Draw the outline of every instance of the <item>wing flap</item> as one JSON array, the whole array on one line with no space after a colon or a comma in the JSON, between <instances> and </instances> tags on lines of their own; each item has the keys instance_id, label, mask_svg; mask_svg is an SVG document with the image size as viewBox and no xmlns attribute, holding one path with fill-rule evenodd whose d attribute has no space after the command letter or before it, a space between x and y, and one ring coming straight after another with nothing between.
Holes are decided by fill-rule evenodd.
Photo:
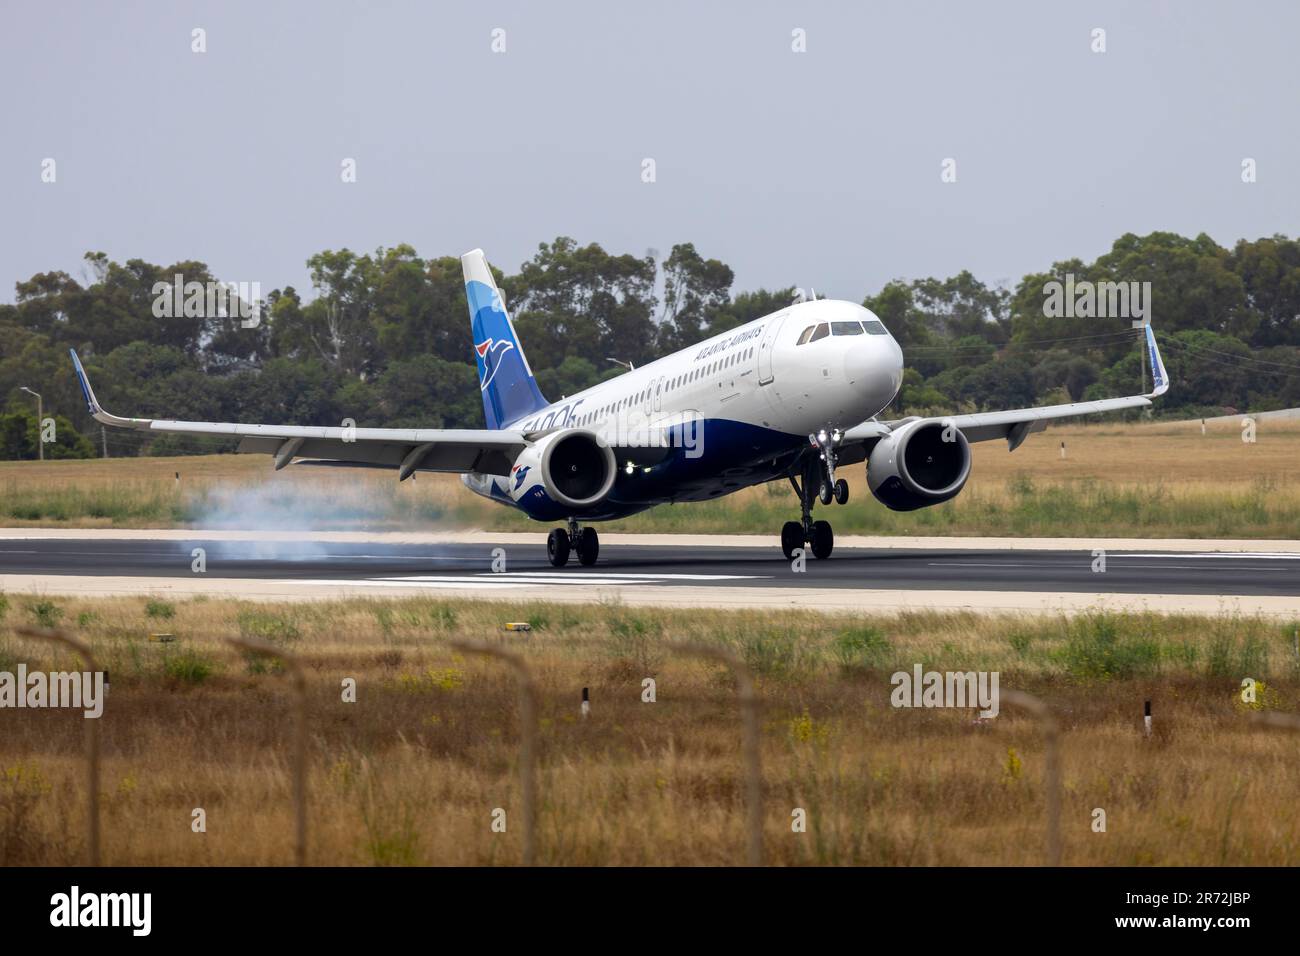
<instances>
[{"instance_id":1,"label":"wing flap","mask_svg":"<svg viewBox=\"0 0 1300 956\"><path fill-rule=\"evenodd\" d=\"M1023 429L1020 436L1043 429L1048 421L1147 406L1152 404L1149 398L1142 396L1127 397L1005 411L959 415L944 417L942 421L950 421L960 429L969 441L975 442L1007 437L1019 426L1031 426Z\"/></svg>"}]
</instances>

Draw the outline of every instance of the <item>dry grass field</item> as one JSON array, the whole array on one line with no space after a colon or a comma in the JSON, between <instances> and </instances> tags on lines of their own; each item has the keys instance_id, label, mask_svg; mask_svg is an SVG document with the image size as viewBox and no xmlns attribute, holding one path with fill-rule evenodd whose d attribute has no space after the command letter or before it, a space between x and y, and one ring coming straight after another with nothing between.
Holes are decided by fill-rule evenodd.
<instances>
[{"instance_id":1,"label":"dry grass field","mask_svg":"<svg viewBox=\"0 0 1300 956\"><path fill-rule=\"evenodd\" d=\"M1034 435L1011 455L1001 441L976 444L973 474L966 490L952 502L908 514L892 513L872 500L859 465L843 470L853 489L849 506L827 509L839 533L992 535L1300 538L1300 421L1260 421L1254 443L1244 443L1237 422L1211 424L1203 437L1199 423L1074 425ZM543 527L508 509L475 497L454 476L422 475L399 486L391 472L292 468L275 474L267 457L226 455L189 458L0 463L0 523L12 526L125 527L366 528L370 529L473 528L535 531ZM775 533L781 523L798 513L788 483L775 482L712 502L663 507L605 527L611 530Z\"/></svg>"},{"instance_id":2,"label":"dry grass field","mask_svg":"<svg viewBox=\"0 0 1300 956\"><path fill-rule=\"evenodd\" d=\"M741 732L733 685L722 667L673 654L673 641L717 642L736 651L757 675L760 700L765 859L773 864L1016 865L1042 861L1045 795L1043 741L1033 719L1006 706L995 720L978 722L971 710L891 708L889 674L917 663L934 670L998 670L1002 687L1033 692L1056 707L1062 725L1064 863L1079 865L1300 865L1300 735L1258 728L1253 710L1296 712L1300 686L1293 625L1252 619L1091 615L1067 619L914 614L863 622L847 617L695 611L654 613L617 606L501 606L419 599L282 605L206 600L31 598L9 595L0 627L0 668L77 669L71 657L14 632L20 625L59 624L88 639L111 674L111 692L102 722L103 862L110 864L286 864L293 860L290 748L292 684L279 668L249 660L222 640L237 635L271 641L306 664L310 701L308 862L346 865L515 864L521 852L515 687L502 665L450 649L452 638L499 640L523 653L539 687L541 748L537 859L544 864L727 864L745 862ZM0 710L0 864L75 864L84 856L82 716L68 711ZM1239 684L1247 676L1263 682L1254 706L1241 703ZM1152 699L1156 733L1143 737L1143 700ZM505 619L532 621L527 635L502 633ZM342 702L342 680L357 680L357 702ZM206 811L207 833L191 832L193 809ZM581 688L591 688L592 715L579 717ZM645 677L657 681L657 701L641 702ZM792 832L793 809L807 811L807 831ZM491 832L496 808L506 811L507 832ZM1095 808L1106 812L1106 833L1092 831ZM172 644L149 641L157 630L175 634Z\"/></svg>"}]
</instances>

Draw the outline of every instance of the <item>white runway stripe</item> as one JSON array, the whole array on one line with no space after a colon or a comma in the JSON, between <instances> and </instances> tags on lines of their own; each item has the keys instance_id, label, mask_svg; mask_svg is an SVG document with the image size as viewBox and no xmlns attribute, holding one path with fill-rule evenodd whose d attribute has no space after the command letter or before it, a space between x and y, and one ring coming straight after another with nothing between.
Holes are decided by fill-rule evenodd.
<instances>
[{"instance_id":1,"label":"white runway stripe","mask_svg":"<svg viewBox=\"0 0 1300 956\"><path fill-rule=\"evenodd\" d=\"M362 586L380 587L455 588L474 590L497 590L520 586L604 586L653 585L676 581L715 581L757 579L762 576L671 573L659 574L632 574L622 573L600 574L558 571L483 573L472 575L423 575L343 580L306 580L300 583L335 587Z\"/></svg>"},{"instance_id":2,"label":"white runway stripe","mask_svg":"<svg viewBox=\"0 0 1300 956\"><path fill-rule=\"evenodd\" d=\"M345 588L349 587L406 588L477 590L503 590L519 586L519 582L514 583L476 580L472 582L450 579L429 578L425 580L372 580L368 579L310 580L297 580L286 583Z\"/></svg>"},{"instance_id":3,"label":"white runway stripe","mask_svg":"<svg viewBox=\"0 0 1300 956\"><path fill-rule=\"evenodd\" d=\"M490 578L511 581L544 582L542 583L576 581L592 583L598 580L613 583L625 581L682 580L739 580L754 579L766 576L750 575L672 573L647 572L643 573L625 573L550 571L539 570L523 572L482 572L472 576L461 576L460 580L474 580ZM426 575L422 576L384 577L383 580L405 580L418 581L448 579L451 575Z\"/></svg>"},{"instance_id":4,"label":"white runway stripe","mask_svg":"<svg viewBox=\"0 0 1300 956\"><path fill-rule=\"evenodd\" d=\"M1300 553L1292 552L1231 552L1175 553L1165 552L1143 553L1122 552L1113 554L1111 558L1166 558L1175 557L1180 559L1195 558L1247 559L1300 560Z\"/></svg>"}]
</instances>

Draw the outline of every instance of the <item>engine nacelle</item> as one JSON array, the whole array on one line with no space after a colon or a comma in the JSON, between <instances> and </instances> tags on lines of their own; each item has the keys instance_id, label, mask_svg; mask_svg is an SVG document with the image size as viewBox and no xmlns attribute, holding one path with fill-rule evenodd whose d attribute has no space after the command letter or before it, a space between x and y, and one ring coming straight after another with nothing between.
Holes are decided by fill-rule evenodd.
<instances>
[{"instance_id":1,"label":"engine nacelle","mask_svg":"<svg viewBox=\"0 0 1300 956\"><path fill-rule=\"evenodd\" d=\"M517 503L529 495L537 497L539 488L556 504L577 511L597 505L609 495L616 478L616 461L611 446L601 443L595 432L585 429L575 428L556 432L545 436L526 448L519 456L511 469L510 494Z\"/></svg>"},{"instance_id":2,"label":"engine nacelle","mask_svg":"<svg viewBox=\"0 0 1300 956\"><path fill-rule=\"evenodd\" d=\"M904 425L874 445L867 462L867 480L873 495L891 510L909 511L942 503L954 497L961 491L969 476L971 464L970 444L960 430L940 419L924 419Z\"/></svg>"}]
</instances>

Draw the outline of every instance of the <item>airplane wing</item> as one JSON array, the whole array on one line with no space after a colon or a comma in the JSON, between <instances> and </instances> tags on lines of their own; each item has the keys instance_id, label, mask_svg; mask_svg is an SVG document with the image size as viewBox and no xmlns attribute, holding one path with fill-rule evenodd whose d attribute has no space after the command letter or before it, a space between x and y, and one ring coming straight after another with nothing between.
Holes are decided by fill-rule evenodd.
<instances>
[{"instance_id":1,"label":"airplane wing","mask_svg":"<svg viewBox=\"0 0 1300 956\"><path fill-rule=\"evenodd\" d=\"M1014 451L1029 434L1044 429L1048 421L1152 405L1151 399L1161 396L1169 389L1169 379L1150 325L1145 326L1146 345L1153 379L1153 391L1142 395L1005 411L957 415L934 419L957 427L970 443L1006 437L1009 450ZM921 420L915 417L892 421L867 421L844 432L841 445L874 443L902 425Z\"/></svg>"},{"instance_id":2,"label":"airplane wing","mask_svg":"<svg viewBox=\"0 0 1300 956\"><path fill-rule=\"evenodd\" d=\"M400 481L417 470L460 473L471 471L508 477L512 463L529 442L519 430L354 428L180 421L118 417L104 410L97 401L76 350L70 350L76 373L91 416L105 425L151 432L240 437L238 452L272 454L276 471L298 458L300 463L398 468Z\"/></svg>"}]
</instances>

